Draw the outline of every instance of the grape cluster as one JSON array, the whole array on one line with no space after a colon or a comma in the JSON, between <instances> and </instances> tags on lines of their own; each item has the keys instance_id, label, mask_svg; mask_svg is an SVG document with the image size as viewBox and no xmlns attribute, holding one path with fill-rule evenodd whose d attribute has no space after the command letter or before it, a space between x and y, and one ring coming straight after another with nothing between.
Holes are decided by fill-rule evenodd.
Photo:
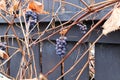
<instances>
[{"instance_id":1,"label":"grape cluster","mask_svg":"<svg viewBox=\"0 0 120 80\"><path fill-rule=\"evenodd\" d=\"M81 33L85 34L87 31L87 26L84 24L78 23L77 26L79 26L81 31Z\"/></svg>"},{"instance_id":2,"label":"grape cluster","mask_svg":"<svg viewBox=\"0 0 120 80\"><path fill-rule=\"evenodd\" d=\"M37 14L35 12L31 11L27 11L25 14L27 24L30 20L30 24L29 28L32 29L35 25L37 22Z\"/></svg>"},{"instance_id":3,"label":"grape cluster","mask_svg":"<svg viewBox=\"0 0 120 80\"><path fill-rule=\"evenodd\" d=\"M59 39L56 39L56 54L58 54L60 56L64 55L66 52L66 44L67 46L66 39L68 38L61 36L63 37L59 37Z\"/></svg>"}]
</instances>

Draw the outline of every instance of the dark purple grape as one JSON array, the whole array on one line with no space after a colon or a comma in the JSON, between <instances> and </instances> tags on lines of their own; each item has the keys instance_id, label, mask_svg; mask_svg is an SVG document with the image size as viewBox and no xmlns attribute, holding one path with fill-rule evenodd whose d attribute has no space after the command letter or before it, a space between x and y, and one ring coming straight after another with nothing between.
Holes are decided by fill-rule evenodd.
<instances>
[{"instance_id":1,"label":"dark purple grape","mask_svg":"<svg viewBox=\"0 0 120 80\"><path fill-rule=\"evenodd\" d=\"M81 31L81 33L85 34L87 32L85 31Z\"/></svg>"},{"instance_id":2,"label":"dark purple grape","mask_svg":"<svg viewBox=\"0 0 120 80\"><path fill-rule=\"evenodd\" d=\"M26 22L28 23L29 20L30 22L30 27L28 28L32 29L32 27L34 27L36 25L37 21L37 14L35 12L31 11L27 11L25 15L26 17Z\"/></svg>"},{"instance_id":3,"label":"dark purple grape","mask_svg":"<svg viewBox=\"0 0 120 80\"><path fill-rule=\"evenodd\" d=\"M61 52L57 52L56 54L61 55Z\"/></svg>"},{"instance_id":4,"label":"dark purple grape","mask_svg":"<svg viewBox=\"0 0 120 80\"><path fill-rule=\"evenodd\" d=\"M60 48L58 49L56 50L58 51L62 51L62 49Z\"/></svg>"},{"instance_id":5,"label":"dark purple grape","mask_svg":"<svg viewBox=\"0 0 120 80\"><path fill-rule=\"evenodd\" d=\"M26 20L26 22L28 22L30 17L32 13L31 11L27 11L25 14Z\"/></svg>"},{"instance_id":6,"label":"dark purple grape","mask_svg":"<svg viewBox=\"0 0 120 80\"><path fill-rule=\"evenodd\" d=\"M64 48L61 49L65 51L66 51L66 50L65 46Z\"/></svg>"},{"instance_id":7,"label":"dark purple grape","mask_svg":"<svg viewBox=\"0 0 120 80\"><path fill-rule=\"evenodd\" d=\"M60 51L65 54L65 51L64 50Z\"/></svg>"},{"instance_id":8,"label":"dark purple grape","mask_svg":"<svg viewBox=\"0 0 120 80\"><path fill-rule=\"evenodd\" d=\"M58 45L58 48L62 48L62 45Z\"/></svg>"},{"instance_id":9,"label":"dark purple grape","mask_svg":"<svg viewBox=\"0 0 120 80\"><path fill-rule=\"evenodd\" d=\"M56 39L56 41L59 41L59 39Z\"/></svg>"},{"instance_id":10,"label":"dark purple grape","mask_svg":"<svg viewBox=\"0 0 120 80\"><path fill-rule=\"evenodd\" d=\"M56 39L56 54L60 55L61 56L65 54L66 50L66 43L67 45L66 40L68 38L61 36L63 37L59 37L59 39Z\"/></svg>"},{"instance_id":11,"label":"dark purple grape","mask_svg":"<svg viewBox=\"0 0 120 80\"><path fill-rule=\"evenodd\" d=\"M0 46L1 51L2 50L3 50L7 49L3 46Z\"/></svg>"},{"instance_id":12,"label":"dark purple grape","mask_svg":"<svg viewBox=\"0 0 120 80\"><path fill-rule=\"evenodd\" d=\"M87 26L85 24L79 23L78 22L77 27L78 25L81 31L81 33L85 34L87 31Z\"/></svg>"}]
</instances>

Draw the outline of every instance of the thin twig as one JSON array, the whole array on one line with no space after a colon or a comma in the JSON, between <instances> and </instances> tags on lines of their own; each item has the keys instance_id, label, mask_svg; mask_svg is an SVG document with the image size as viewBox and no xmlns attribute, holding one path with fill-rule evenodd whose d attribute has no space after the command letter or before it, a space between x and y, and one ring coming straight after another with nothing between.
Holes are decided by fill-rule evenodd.
<instances>
[{"instance_id":1,"label":"thin twig","mask_svg":"<svg viewBox=\"0 0 120 80\"><path fill-rule=\"evenodd\" d=\"M88 9L89 10L91 11L91 9L88 5L84 0L80 0Z\"/></svg>"},{"instance_id":2,"label":"thin twig","mask_svg":"<svg viewBox=\"0 0 120 80\"><path fill-rule=\"evenodd\" d=\"M45 74L47 76L55 70L56 70L57 67L68 58L79 44L92 32L102 21L103 23L103 19L104 20L110 15L112 11L111 11L107 14L95 25L81 38L76 44L68 53L58 64L55 65L57 66L55 66L49 71Z\"/></svg>"},{"instance_id":3,"label":"thin twig","mask_svg":"<svg viewBox=\"0 0 120 80\"><path fill-rule=\"evenodd\" d=\"M95 44L103 35L102 33L93 43L82 55L74 64L74 65L69 68L64 74L57 79L55 80L59 80L68 73L73 69L74 69L74 68L84 57L87 53ZM78 77L79 77L79 76L78 75Z\"/></svg>"},{"instance_id":4,"label":"thin twig","mask_svg":"<svg viewBox=\"0 0 120 80\"><path fill-rule=\"evenodd\" d=\"M108 3L104 5L101 5L101 6L94 9L91 9L93 10L85 14L87 15L88 13L88 16L86 18L95 13L103 9L100 8L107 8L105 6L112 4L113 4L117 1L113 1L115 2ZM33 44L36 44L49 38L58 33L60 30L57 30L57 31L44 38L43 38ZM72 27L74 25L78 23L76 22L79 22L81 18L79 17L78 19L68 26L63 28L64 29L69 28L68 31L67 30L66 35L67 33ZM58 26L59 27L62 25ZM84 18L83 16L82 18ZM91 14L90 15L90 13L91 13ZM84 14L83 13L83 15L84 15ZM64 26L64 23L63 24ZM65 24L66 24L66 23L65 22Z\"/></svg>"},{"instance_id":5,"label":"thin twig","mask_svg":"<svg viewBox=\"0 0 120 80\"><path fill-rule=\"evenodd\" d=\"M61 0L60 0L60 4L54 15L56 15L54 16L53 16L50 22L46 28L38 38L33 42L28 46L30 46L34 44L35 44L36 40L37 42L38 40L39 39L43 36L46 31L50 26L54 19L54 17L55 17L59 11L61 7Z\"/></svg>"},{"instance_id":6,"label":"thin twig","mask_svg":"<svg viewBox=\"0 0 120 80\"><path fill-rule=\"evenodd\" d=\"M10 23L10 21L4 16L0 13L0 15L9 25Z\"/></svg>"},{"instance_id":7,"label":"thin twig","mask_svg":"<svg viewBox=\"0 0 120 80\"><path fill-rule=\"evenodd\" d=\"M75 7L80 9L82 10L85 9L81 7L72 3L65 1L61 1L63 3L68 4ZM59 2L59 0L54 0L58 2Z\"/></svg>"},{"instance_id":8,"label":"thin twig","mask_svg":"<svg viewBox=\"0 0 120 80\"><path fill-rule=\"evenodd\" d=\"M80 72L77 77L76 80L79 80L80 77L83 72L88 65L89 64L89 60L88 60L81 70L80 71Z\"/></svg>"},{"instance_id":9,"label":"thin twig","mask_svg":"<svg viewBox=\"0 0 120 80\"><path fill-rule=\"evenodd\" d=\"M0 63L0 67L4 65L6 63L16 54L20 51L19 49L17 50L6 60L1 64Z\"/></svg>"}]
</instances>

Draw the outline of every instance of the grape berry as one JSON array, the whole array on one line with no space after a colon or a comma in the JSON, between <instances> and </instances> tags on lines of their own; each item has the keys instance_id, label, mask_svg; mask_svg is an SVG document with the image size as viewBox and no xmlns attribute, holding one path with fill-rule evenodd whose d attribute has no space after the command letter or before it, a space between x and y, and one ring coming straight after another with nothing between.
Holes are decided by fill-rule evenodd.
<instances>
[{"instance_id":1,"label":"grape berry","mask_svg":"<svg viewBox=\"0 0 120 80\"><path fill-rule=\"evenodd\" d=\"M87 31L87 26L84 24L78 23L77 26L79 26L81 31L81 33L85 34Z\"/></svg>"},{"instance_id":2,"label":"grape berry","mask_svg":"<svg viewBox=\"0 0 120 80\"><path fill-rule=\"evenodd\" d=\"M66 39L68 38L61 36L63 37L61 37L58 39L56 39L56 54L58 54L60 56L64 55L66 52L66 44L67 46Z\"/></svg>"},{"instance_id":3,"label":"grape berry","mask_svg":"<svg viewBox=\"0 0 120 80\"><path fill-rule=\"evenodd\" d=\"M27 24L30 20L30 24L29 29L32 29L35 25L37 22L37 14L35 12L31 11L27 11L25 15Z\"/></svg>"}]
</instances>

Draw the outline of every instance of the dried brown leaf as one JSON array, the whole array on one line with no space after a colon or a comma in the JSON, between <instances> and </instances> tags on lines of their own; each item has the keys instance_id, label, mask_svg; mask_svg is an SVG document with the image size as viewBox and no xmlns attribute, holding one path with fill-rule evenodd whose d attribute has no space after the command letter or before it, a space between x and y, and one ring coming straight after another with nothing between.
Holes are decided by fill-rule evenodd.
<instances>
[{"instance_id":1,"label":"dried brown leaf","mask_svg":"<svg viewBox=\"0 0 120 80\"><path fill-rule=\"evenodd\" d=\"M108 20L104 23L103 28L103 34L106 35L109 33L119 29L120 23L120 8L114 8L114 9L111 15Z\"/></svg>"},{"instance_id":2,"label":"dried brown leaf","mask_svg":"<svg viewBox=\"0 0 120 80\"><path fill-rule=\"evenodd\" d=\"M10 57L8 55L5 51L1 50L0 51L0 57L3 59L8 59Z\"/></svg>"},{"instance_id":3,"label":"dried brown leaf","mask_svg":"<svg viewBox=\"0 0 120 80\"><path fill-rule=\"evenodd\" d=\"M41 3L37 1L32 1L28 4L28 8L32 10L33 11L34 11L39 14L50 14L48 12L44 11L44 5Z\"/></svg>"},{"instance_id":4,"label":"dried brown leaf","mask_svg":"<svg viewBox=\"0 0 120 80\"><path fill-rule=\"evenodd\" d=\"M5 0L1 0L0 3L0 9L5 10L6 10L6 5Z\"/></svg>"}]
</instances>

